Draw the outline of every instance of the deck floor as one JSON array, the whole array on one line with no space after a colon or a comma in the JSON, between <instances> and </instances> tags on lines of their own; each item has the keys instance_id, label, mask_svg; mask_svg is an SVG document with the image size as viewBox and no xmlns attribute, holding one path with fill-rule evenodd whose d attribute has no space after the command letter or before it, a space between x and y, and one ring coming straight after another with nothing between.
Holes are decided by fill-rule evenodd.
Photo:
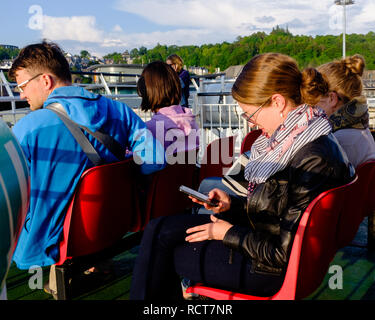
<instances>
[{"instance_id":1,"label":"deck floor","mask_svg":"<svg viewBox=\"0 0 375 320\"><path fill-rule=\"evenodd\" d=\"M364 244L364 247L349 246L342 249L337 253L330 266L340 266L343 271L342 289L339 285L339 282L335 281L336 272L328 272L321 286L305 300L375 300L375 252L369 252L365 246L367 239L367 220L363 221L355 239L356 243ZM113 275L83 275L79 282L79 287L72 300L128 300L132 271L138 250L138 246L115 257L113 265L114 269ZM7 281L7 288L8 300L52 300L52 296L39 289L30 290L29 283L32 276L27 270L20 270L13 264L8 274ZM43 278L45 282L48 278L49 268L43 268Z\"/></svg>"}]
</instances>

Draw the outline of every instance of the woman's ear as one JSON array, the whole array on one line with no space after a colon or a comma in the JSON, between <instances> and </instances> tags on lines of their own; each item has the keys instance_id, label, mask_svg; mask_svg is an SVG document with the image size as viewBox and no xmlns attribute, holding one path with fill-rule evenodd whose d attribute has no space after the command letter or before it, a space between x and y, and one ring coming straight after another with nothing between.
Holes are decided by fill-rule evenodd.
<instances>
[{"instance_id":1,"label":"woman's ear","mask_svg":"<svg viewBox=\"0 0 375 320\"><path fill-rule=\"evenodd\" d=\"M272 106L277 108L277 111L281 114L285 112L285 109L287 105L287 102L284 96L280 94L273 94L271 98L271 102Z\"/></svg>"},{"instance_id":2,"label":"woman's ear","mask_svg":"<svg viewBox=\"0 0 375 320\"><path fill-rule=\"evenodd\" d=\"M329 97L328 101L329 107L332 111L332 113L333 113L339 109L342 105L342 102L339 97L337 93L333 91L329 92Z\"/></svg>"}]
</instances>

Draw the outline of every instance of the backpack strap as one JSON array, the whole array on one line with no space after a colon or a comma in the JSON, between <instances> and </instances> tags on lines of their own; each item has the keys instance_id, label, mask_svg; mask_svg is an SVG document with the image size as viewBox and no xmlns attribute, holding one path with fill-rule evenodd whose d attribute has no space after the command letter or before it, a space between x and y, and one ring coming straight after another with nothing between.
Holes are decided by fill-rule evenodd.
<instances>
[{"instance_id":1,"label":"backpack strap","mask_svg":"<svg viewBox=\"0 0 375 320\"><path fill-rule=\"evenodd\" d=\"M62 105L58 103L53 103L45 107L54 112L60 119L65 125L79 144L85 153L92 163L96 166L104 163L104 160L100 157L98 153L84 134L81 129L86 131L93 136L107 148L111 151L112 154L118 158L118 160L123 160L125 157L125 151L121 145L117 141L107 134L100 130L93 133L91 130L84 126L79 125L73 121L68 117L66 112Z\"/></svg>"}]
</instances>

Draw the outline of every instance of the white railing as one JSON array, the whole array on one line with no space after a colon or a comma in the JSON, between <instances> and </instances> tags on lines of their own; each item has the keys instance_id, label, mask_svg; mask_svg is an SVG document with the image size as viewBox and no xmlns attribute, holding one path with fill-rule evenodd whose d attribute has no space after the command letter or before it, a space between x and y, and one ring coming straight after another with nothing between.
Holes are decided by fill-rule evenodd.
<instances>
[{"instance_id":1,"label":"white railing","mask_svg":"<svg viewBox=\"0 0 375 320\"><path fill-rule=\"evenodd\" d=\"M231 97L230 93L230 89L233 83L234 79L225 79L224 75L220 75L218 79L211 79L199 78L198 85L195 77L191 80L195 90L192 90L189 99L189 104L192 108L193 114L195 114L201 130L201 155L209 143L218 138L233 135L237 135L236 144L236 151L238 151L243 137L248 132L247 123L240 118L241 110ZM126 103L130 107L146 122L152 117L152 112L144 112L139 109L141 98L136 94L119 94L121 88L124 88L124 84L107 84L104 77L99 77L102 83L96 84L73 84L85 88L90 91L101 90L103 96ZM7 82L5 77L2 71L0 71L1 79L7 90L8 96L4 97L0 97L0 102L11 102L12 106L10 110L0 111L0 117L11 126L23 116L30 112L29 108L16 109L16 103L22 101L19 97L13 95L12 88L15 84ZM136 87L135 85L131 86L126 85L126 87Z\"/></svg>"}]
</instances>

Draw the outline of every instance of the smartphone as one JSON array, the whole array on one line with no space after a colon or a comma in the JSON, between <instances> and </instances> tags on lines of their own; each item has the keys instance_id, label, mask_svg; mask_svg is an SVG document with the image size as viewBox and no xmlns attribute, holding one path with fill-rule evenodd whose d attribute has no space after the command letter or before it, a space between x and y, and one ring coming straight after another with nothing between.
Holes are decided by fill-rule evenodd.
<instances>
[{"instance_id":1,"label":"smartphone","mask_svg":"<svg viewBox=\"0 0 375 320\"><path fill-rule=\"evenodd\" d=\"M211 199L211 201L208 196L204 194L185 186L181 185L179 189L179 191L183 192L190 196L211 206L217 206L219 202L219 201L215 199Z\"/></svg>"}]
</instances>

